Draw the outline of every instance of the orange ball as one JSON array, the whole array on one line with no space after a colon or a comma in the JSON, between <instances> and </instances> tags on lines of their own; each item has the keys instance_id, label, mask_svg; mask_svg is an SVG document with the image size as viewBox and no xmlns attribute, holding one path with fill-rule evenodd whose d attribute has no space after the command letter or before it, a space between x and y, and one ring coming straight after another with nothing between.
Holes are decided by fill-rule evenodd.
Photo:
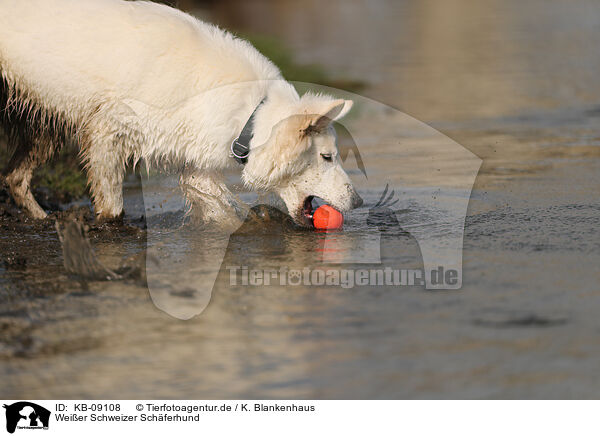
<instances>
[{"instance_id":1,"label":"orange ball","mask_svg":"<svg viewBox=\"0 0 600 436\"><path fill-rule=\"evenodd\" d=\"M328 205L322 205L314 211L313 216L313 224L316 229L327 230L333 230L342 228L344 219L342 213L341 213L332 207Z\"/></svg>"}]
</instances>

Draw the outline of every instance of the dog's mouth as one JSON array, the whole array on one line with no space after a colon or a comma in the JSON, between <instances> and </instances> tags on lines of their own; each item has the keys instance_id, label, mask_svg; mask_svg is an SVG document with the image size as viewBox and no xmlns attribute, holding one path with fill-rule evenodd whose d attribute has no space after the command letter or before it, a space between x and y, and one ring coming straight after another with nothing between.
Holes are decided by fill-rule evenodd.
<instances>
[{"instance_id":1,"label":"dog's mouth","mask_svg":"<svg viewBox=\"0 0 600 436\"><path fill-rule=\"evenodd\" d=\"M306 227L313 227L313 223L312 219L314 210L313 203L314 196L310 195L305 198L303 202L299 212L297 215L299 218L300 224Z\"/></svg>"},{"instance_id":2,"label":"dog's mouth","mask_svg":"<svg viewBox=\"0 0 600 436\"><path fill-rule=\"evenodd\" d=\"M309 196L307 197L306 197L303 203L302 209L302 213L305 218L312 219L312 215L314 210L313 207L312 202L314 198L314 196Z\"/></svg>"},{"instance_id":3,"label":"dog's mouth","mask_svg":"<svg viewBox=\"0 0 600 436\"><path fill-rule=\"evenodd\" d=\"M296 214L296 219L297 223L305 227L313 228L313 213L320 205L325 203L323 200L313 195L310 195L305 198L299 210Z\"/></svg>"}]
</instances>

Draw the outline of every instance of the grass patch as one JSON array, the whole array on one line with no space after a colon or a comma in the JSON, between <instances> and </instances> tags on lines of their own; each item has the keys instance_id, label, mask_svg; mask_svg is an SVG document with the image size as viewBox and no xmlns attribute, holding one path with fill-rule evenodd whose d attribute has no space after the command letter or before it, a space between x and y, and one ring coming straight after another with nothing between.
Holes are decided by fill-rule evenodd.
<instances>
[{"instance_id":1,"label":"grass patch","mask_svg":"<svg viewBox=\"0 0 600 436\"><path fill-rule=\"evenodd\" d=\"M49 189L57 199L61 203L69 202L83 197L88 194L87 181L86 175L80 164L77 152L73 147L63 147L59 153L47 164L41 167L34 173L34 177L32 183L33 187L44 187Z\"/></svg>"}]
</instances>

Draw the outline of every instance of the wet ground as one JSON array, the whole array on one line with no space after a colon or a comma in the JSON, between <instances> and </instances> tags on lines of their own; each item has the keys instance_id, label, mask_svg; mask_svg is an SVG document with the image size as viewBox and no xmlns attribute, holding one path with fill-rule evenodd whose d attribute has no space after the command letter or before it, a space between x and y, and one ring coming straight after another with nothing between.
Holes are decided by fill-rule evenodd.
<instances>
[{"instance_id":1,"label":"wet ground","mask_svg":"<svg viewBox=\"0 0 600 436\"><path fill-rule=\"evenodd\" d=\"M207 309L190 321L177 320L155 308L141 277L115 281L87 281L66 272L54 221L32 223L7 204L0 209L0 396L11 398L259 398L597 398L600 385L600 352L598 310L600 306L600 252L598 188L600 184L600 93L598 44L600 8L593 2L454 2L412 2L328 3L329 13L313 13L322 3L305 2L301 11L290 2L253 2L257 16L244 12L242 3L226 2L211 13L221 21L239 11L231 23L245 30L276 34L288 43L304 62L319 62L369 80L368 96L399 108L442 132L484 160L468 208L465 228L462 290L428 291L421 286L359 286L349 289L330 286L230 286L228 265L267 267L322 265L324 234L276 228L232 235ZM414 158L402 167L406 189L396 192L398 225L383 230L368 224L369 207L348 214L345 230L334 238L341 251L356 251L356 241L380 237L382 265L406 268L422 268L421 251L413 236L402 231L401 224L439 222L411 200L428 181ZM113 268L145 249L152 226L139 217L149 215L139 179L131 176L126 187L126 216L123 224L96 225L87 218L89 239L101 262ZM158 255L180 258L181 282L196 276L200 257L215 248L193 233L180 228L158 246ZM367 206L377 203L383 187L374 182L360 182L360 172L350 169ZM368 139L390 125L387 116L355 119ZM173 307L188 305L193 295L176 286L162 289ZM387 159L372 159L366 169L373 174L398 172ZM173 229L179 217L160 213ZM409 128L404 137L420 140ZM379 156L365 145L364 155ZM260 14L275 15L265 23ZM385 157L390 148L378 150Z\"/></svg>"}]
</instances>

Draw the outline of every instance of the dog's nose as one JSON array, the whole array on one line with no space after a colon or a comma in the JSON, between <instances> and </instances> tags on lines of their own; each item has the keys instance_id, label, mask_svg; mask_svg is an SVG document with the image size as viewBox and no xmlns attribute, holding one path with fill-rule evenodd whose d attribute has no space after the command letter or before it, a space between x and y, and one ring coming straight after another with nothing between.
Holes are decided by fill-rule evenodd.
<instances>
[{"instance_id":1,"label":"dog's nose","mask_svg":"<svg viewBox=\"0 0 600 436\"><path fill-rule=\"evenodd\" d=\"M345 186L349 195L348 194L349 203L345 203L349 205L349 209L352 209L360 207L363 203L363 200L352 185L353 184L347 183L346 182Z\"/></svg>"},{"instance_id":2,"label":"dog's nose","mask_svg":"<svg viewBox=\"0 0 600 436\"><path fill-rule=\"evenodd\" d=\"M357 194L356 193L352 200L352 208L357 208L363 205L363 199Z\"/></svg>"},{"instance_id":3,"label":"dog's nose","mask_svg":"<svg viewBox=\"0 0 600 436\"><path fill-rule=\"evenodd\" d=\"M351 207L352 209L360 207L363 203L363 199L360 196L356 191L352 185L347 185L348 191L350 192L351 202Z\"/></svg>"}]
</instances>

